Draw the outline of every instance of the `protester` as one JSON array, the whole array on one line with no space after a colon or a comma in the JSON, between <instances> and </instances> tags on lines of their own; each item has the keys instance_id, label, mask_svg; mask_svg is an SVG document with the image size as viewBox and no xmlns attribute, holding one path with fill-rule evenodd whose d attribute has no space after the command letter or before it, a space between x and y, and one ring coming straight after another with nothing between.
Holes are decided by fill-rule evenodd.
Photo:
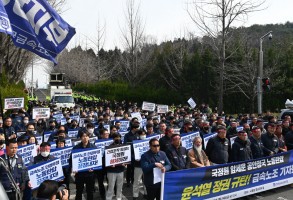
<instances>
[{"instance_id":1,"label":"protester","mask_svg":"<svg viewBox=\"0 0 293 200\"><path fill-rule=\"evenodd\" d=\"M252 153L250 145L251 145L246 132L242 130L237 132L239 133L238 134L232 146L231 157L232 162L246 161L252 159Z\"/></svg>"},{"instance_id":2,"label":"protester","mask_svg":"<svg viewBox=\"0 0 293 200\"><path fill-rule=\"evenodd\" d=\"M260 158L264 157L264 147L261 138L261 129L257 126L253 126L252 129L252 136L249 138L251 143L250 146L252 153L253 160L254 159Z\"/></svg>"},{"instance_id":3,"label":"protester","mask_svg":"<svg viewBox=\"0 0 293 200\"><path fill-rule=\"evenodd\" d=\"M5 137L3 133L0 133L0 155L1 157L4 153L5 139Z\"/></svg>"},{"instance_id":4,"label":"protester","mask_svg":"<svg viewBox=\"0 0 293 200\"><path fill-rule=\"evenodd\" d=\"M40 155L39 153L36 157L35 156L31 162L31 164L37 164L43 162L44 162L55 159L55 157L51 155L50 156L51 144L47 142L44 142L40 144Z\"/></svg>"},{"instance_id":5,"label":"protester","mask_svg":"<svg viewBox=\"0 0 293 200\"><path fill-rule=\"evenodd\" d=\"M161 137L159 141L160 145L160 150L166 152L167 150L171 145L171 137L174 133L174 129L172 128L168 128L167 127L165 136Z\"/></svg>"},{"instance_id":6,"label":"protester","mask_svg":"<svg viewBox=\"0 0 293 200\"><path fill-rule=\"evenodd\" d=\"M155 168L159 168L161 172L162 173L166 173L165 172L170 170L172 166L165 153L166 152L160 151L160 146L159 142L156 138L152 138L149 142L150 150L149 150L142 155L141 160L141 166L143 171L144 179L144 183L146 187L147 193L147 199L150 200L160 200L161 182L155 183L154 185L154 178L153 169Z\"/></svg>"},{"instance_id":7,"label":"protester","mask_svg":"<svg viewBox=\"0 0 293 200\"><path fill-rule=\"evenodd\" d=\"M84 187L85 184L86 186L87 200L93 200L93 196L95 181L95 174L93 170L91 169L87 170L89 171L79 172L72 172L75 173L76 195L75 199L78 200L82 199L82 195ZM79 149L96 148L96 146L95 145L90 143L89 140L90 133L89 133L86 131L82 131L80 135L81 139L81 142L72 148L74 149L72 150ZM72 156L71 154L69 161L69 172L72 168Z\"/></svg>"},{"instance_id":8,"label":"protester","mask_svg":"<svg viewBox=\"0 0 293 200\"><path fill-rule=\"evenodd\" d=\"M4 154L0 157L6 162L5 165L7 165L11 169L10 171L15 182L19 188L21 192L24 190L26 183L27 183L29 187L31 186L28 175L27 168L26 168L22 159L21 156L20 156L16 154L18 149L18 147L16 139L9 139L7 142L6 150L6 154ZM9 179L7 174L8 172L4 169L3 165L0 165L0 180L6 192L9 199L10 200L15 200L20 198L16 198L17 193L16 193L15 189Z\"/></svg>"},{"instance_id":9,"label":"protester","mask_svg":"<svg viewBox=\"0 0 293 200\"><path fill-rule=\"evenodd\" d=\"M267 126L267 132L261 135L261 139L263 144L265 148L264 147L264 152L265 156L269 156L277 154L279 152L279 148L278 139L276 135L274 134L276 129L276 125L272 123Z\"/></svg>"},{"instance_id":10,"label":"protester","mask_svg":"<svg viewBox=\"0 0 293 200\"><path fill-rule=\"evenodd\" d=\"M205 152L211 162L212 165L228 163L229 159L230 145L229 141L226 137L226 127L221 125L217 127L217 135L209 140L207 144Z\"/></svg>"},{"instance_id":11,"label":"protester","mask_svg":"<svg viewBox=\"0 0 293 200\"><path fill-rule=\"evenodd\" d=\"M139 182L142 178L143 173L142 171L140 159L138 159L136 160L134 156L134 152L132 152L132 161L134 164L134 173L133 190L133 200L137 200L139 195ZM139 135L139 139L137 140L146 140L146 132L144 130L140 130L136 132ZM144 187L144 195L146 195L146 191Z\"/></svg>"},{"instance_id":12,"label":"protester","mask_svg":"<svg viewBox=\"0 0 293 200\"><path fill-rule=\"evenodd\" d=\"M127 164L121 163L123 164L114 165L107 167L106 167L108 182L108 188L106 194L106 200L112 200L112 198L114 194L114 187L116 183L116 198L117 200L121 200L122 198L122 189L124 176L124 172L126 165ZM116 134L113 134L113 143L107 147L118 147L122 145L121 138L120 134Z\"/></svg>"},{"instance_id":13,"label":"protester","mask_svg":"<svg viewBox=\"0 0 293 200\"><path fill-rule=\"evenodd\" d=\"M170 147L166 150L166 154L172 166L171 170L174 171L178 170L185 169L187 168L188 158L187 153L188 155L188 152L186 148L181 146L181 138L179 134L173 134L171 137L171 143Z\"/></svg>"},{"instance_id":14,"label":"protester","mask_svg":"<svg viewBox=\"0 0 293 200\"><path fill-rule=\"evenodd\" d=\"M200 136L196 136L193 140L193 147L188 151L188 155L189 161L187 167L188 168L195 168L199 167L210 166L210 162L204 151L202 149L202 139Z\"/></svg>"},{"instance_id":15,"label":"protester","mask_svg":"<svg viewBox=\"0 0 293 200\"><path fill-rule=\"evenodd\" d=\"M287 152L287 148L285 144L284 136L282 134L282 126L283 125L279 124L277 125L276 126L275 135L277 136L278 140L279 149L279 153L286 152Z\"/></svg>"}]
</instances>

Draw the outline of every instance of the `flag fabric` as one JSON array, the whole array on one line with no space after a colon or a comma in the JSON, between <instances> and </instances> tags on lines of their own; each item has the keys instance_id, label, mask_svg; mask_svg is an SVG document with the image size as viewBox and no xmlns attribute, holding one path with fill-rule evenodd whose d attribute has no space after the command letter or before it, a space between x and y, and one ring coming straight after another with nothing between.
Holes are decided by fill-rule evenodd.
<instances>
[{"instance_id":1,"label":"flag fabric","mask_svg":"<svg viewBox=\"0 0 293 200\"><path fill-rule=\"evenodd\" d=\"M26 49L36 54L57 64L55 58L66 46L75 33L75 29L66 22L61 17L49 4L46 0L2 0L5 9L11 24L13 32L12 39L15 45L21 48Z\"/></svg>"},{"instance_id":2,"label":"flag fabric","mask_svg":"<svg viewBox=\"0 0 293 200\"><path fill-rule=\"evenodd\" d=\"M12 31L9 19L3 4L2 1L3 0L0 0L0 32L1 32L12 35Z\"/></svg>"}]
</instances>

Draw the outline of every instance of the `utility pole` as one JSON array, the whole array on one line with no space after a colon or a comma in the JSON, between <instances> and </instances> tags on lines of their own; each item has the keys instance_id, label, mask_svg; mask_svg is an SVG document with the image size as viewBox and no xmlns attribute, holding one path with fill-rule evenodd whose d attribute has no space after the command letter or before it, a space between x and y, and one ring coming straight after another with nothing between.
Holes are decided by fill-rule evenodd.
<instances>
[{"instance_id":1,"label":"utility pole","mask_svg":"<svg viewBox=\"0 0 293 200\"><path fill-rule=\"evenodd\" d=\"M269 36L270 41L272 38L272 31L270 31L264 35L260 38L260 42L259 59L259 66L258 70L257 85L257 96L258 110L258 114L262 114L262 105L263 93L261 85L261 81L263 77L263 58L262 43L264 38L268 36Z\"/></svg>"}]
</instances>

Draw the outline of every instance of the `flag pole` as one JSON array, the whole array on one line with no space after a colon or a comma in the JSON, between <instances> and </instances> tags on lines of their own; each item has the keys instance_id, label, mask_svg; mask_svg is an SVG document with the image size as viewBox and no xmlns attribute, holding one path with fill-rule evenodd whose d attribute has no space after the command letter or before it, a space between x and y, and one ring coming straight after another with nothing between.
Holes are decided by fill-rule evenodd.
<instances>
[{"instance_id":1,"label":"flag pole","mask_svg":"<svg viewBox=\"0 0 293 200\"><path fill-rule=\"evenodd\" d=\"M160 199L163 200L164 198L164 189L165 175L166 172L164 172L163 174L162 172L161 181L161 188Z\"/></svg>"}]
</instances>

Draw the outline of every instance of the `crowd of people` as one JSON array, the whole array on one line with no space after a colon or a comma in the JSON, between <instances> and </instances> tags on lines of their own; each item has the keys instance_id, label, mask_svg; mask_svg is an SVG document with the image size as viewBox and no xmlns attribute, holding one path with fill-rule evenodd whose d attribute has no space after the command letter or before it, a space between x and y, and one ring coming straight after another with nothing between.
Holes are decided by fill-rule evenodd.
<instances>
[{"instance_id":1,"label":"crowd of people","mask_svg":"<svg viewBox=\"0 0 293 200\"><path fill-rule=\"evenodd\" d=\"M93 199L95 181L98 181L100 195L103 199L112 200L114 194L117 200L122 199L122 185L126 180L126 187L133 187L133 199L138 199L140 183L143 179L144 191L144 197L149 200L160 199L160 182L154 184L154 167L162 172L179 170L250 160L273 155L293 149L293 124L290 116L286 116L282 121L278 121L276 117L267 112L264 116L257 116L253 114L240 114L236 116L219 115L203 103L198 109L192 109L187 106L174 106L166 113L157 113L153 111L141 110L136 103L126 102L93 101L89 102L80 101L81 108L70 108L59 110L51 106L51 116L47 119L32 119L32 107L45 107L50 105L40 102L30 102L27 110L23 109L15 110L8 116L0 118L0 155L7 163L15 181L22 192L24 199L29 199L33 196L37 197L38 192L30 189L31 184L27 172L26 167L17 152L17 147L32 144L39 145L38 155L31 160L30 165L41 163L54 159L50 154L52 142L56 143L57 148L65 147L65 139L69 137L68 130L78 130L78 134L74 140L82 141L72 148L76 149L97 148L90 141L91 136L100 139L113 139L111 146L115 147L125 144L132 145L134 140L146 140L153 135L159 135L161 139L155 138L149 139L149 150L142 155L140 160L136 160L132 151L132 162L110 166L97 170L90 170L82 172L72 172L72 163L70 157L69 166L63 169L65 179L59 182L59 186L65 184L68 190L72 174L75 178L76 190L76 200L82 199L82 193L86 184L87 200ZM10 199L15 199L16 193L5 171L0 168L0 179ZM186 133L198 132L200 134L193 139L193 145L191 149L187 149L181 145L181 135ZM43 134L48 131L52 132L48 140L38 144L36 137L45 135ZM121 121L129 120L129 125L126 135L121 135ZM67 123L61 124L53 116L61 112ZM205 145L203 141L204 135L216 133ZM140 113L141 119L145 119L143 125L138 117L132 117L131 113ZM84 119L82 125L76 116ZM107 181L107 189L103 184ZM68 198L68 194L61 199ZM3 150L6 143L6 152ZM109 129L105 128L107 124Z\"/></svg>"}]
</instances>

